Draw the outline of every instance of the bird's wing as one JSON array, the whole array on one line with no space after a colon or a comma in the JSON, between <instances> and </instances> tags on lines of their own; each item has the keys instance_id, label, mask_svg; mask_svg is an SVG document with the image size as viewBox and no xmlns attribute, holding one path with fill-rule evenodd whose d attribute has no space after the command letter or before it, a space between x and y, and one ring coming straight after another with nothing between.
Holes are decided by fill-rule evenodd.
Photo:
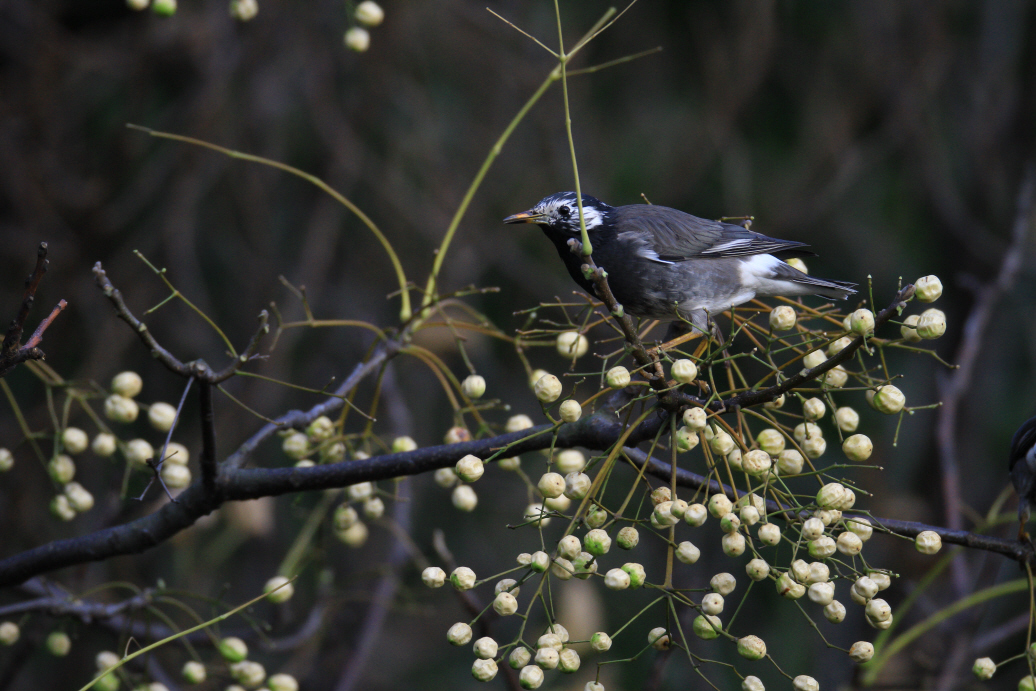
<instances>
[{"instance_id":1,"label":"bird's wing","mask_svg":"<svg viewBox=\"0 0 1036 691\"><path fill-rule=\"evenodd\" d=\"M713 258L746 256L797 250L807 246L803 243L770 238L737 225L704 219L671 208L654 205L629 205L618 207L614 210L615 222L619 229L619 235L632 234L627 239L633 239L633 234L656 254L659 261L676 262L694 258Z\"/></svg>"},{"instance_id":2,"label":"bird's wing","mask_svg":"<svg viewBox=\"0 0 1036 691\"><path fill-rule=\"evenodd\" d=\"M1016 463L1020 461L1028 455L1036 445L1036 417L1033 417L1021 425L1012 438L1011 447L1009 458L1009 467L1013 468Z\"/></svg>"}]
</instances>

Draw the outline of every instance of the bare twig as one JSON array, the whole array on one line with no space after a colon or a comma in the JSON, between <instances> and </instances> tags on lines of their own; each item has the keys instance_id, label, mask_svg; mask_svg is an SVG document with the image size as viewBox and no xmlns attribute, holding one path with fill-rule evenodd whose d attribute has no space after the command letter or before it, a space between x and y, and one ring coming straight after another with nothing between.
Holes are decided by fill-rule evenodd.
<instances>
[{"instance_id":1,"label":"bare twig","mask_svg":"<svg viewBox=\"0 0 1036 691\"><path fill-rule=\"evenodd\" d=\"M67 305L66 301L62 299L46 318L41 322L24 346L21 342L25 323L35 299L35 295L47 267L47 243L41 242L38 248L36 264L26 283L21 304L17 313L10 325L0 348L0 378L4 377L17 365L27 361L44 359L45 355L39 348L44 332Z\"/></svg>"}]
</instances>

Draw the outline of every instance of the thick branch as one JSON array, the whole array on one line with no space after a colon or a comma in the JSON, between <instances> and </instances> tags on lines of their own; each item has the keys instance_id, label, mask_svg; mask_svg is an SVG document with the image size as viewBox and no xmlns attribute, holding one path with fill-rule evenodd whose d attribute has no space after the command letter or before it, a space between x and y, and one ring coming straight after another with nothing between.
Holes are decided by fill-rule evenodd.
<instances>
[{"instance_id":1,"label":"thick branch","mask_svg":"<svg viewBox=\"0 0 1036 691\"><path fill-rule=\"evenodd\" d=\"M207 491L199 480L177 497L177 502L167 504L153 514L119 526L98 531L85 536L54 541L0 561L0 587L13 585L40 574L84 562L104 560L115 556L140 553L161 543L216 509L226 501L251 499L297 492L343 487L365 481L375 481L419 474L455 464L463 455L472 454L484 458L505 447L509 456L549 448L552 443L551 425L542 425L531 429L465 443L423 448L412 452L383 455L364 460L354 460L305 468L234 468L229 459L223 463L213 492ZM623 433L623 425L610 414L603 412L558 428L556 446L604 450L614 444ZM661 414L652 417L630 436L629 443L635 444L653 437L669 417ZM304 413L294 414L293 421L318 416L324 404ZM236 463L245 462L243 447L235 453Z\"/></svg>"}]
</instances>

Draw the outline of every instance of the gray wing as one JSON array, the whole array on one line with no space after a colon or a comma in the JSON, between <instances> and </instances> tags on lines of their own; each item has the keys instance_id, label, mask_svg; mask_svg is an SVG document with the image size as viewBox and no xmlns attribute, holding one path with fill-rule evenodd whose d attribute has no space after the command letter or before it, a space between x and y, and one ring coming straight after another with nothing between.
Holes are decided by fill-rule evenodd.
<instances>
[{"instance_id":1,"label":"gray wing","mask_svg":"<svg viewBox=\"0 0 1036 691\"><path fill-rule=\"evenodd\" d=\"M615 208L614 212L617 225L625 230L619 234L635 233L651 253L657 256L657 261L677 262L695 258L713 258L747 256L802 249L807 244L799 242L782 240L768 237L737 225L704 219L671 208L654 205L628 205Z\"/></svg>"}]
</instances>

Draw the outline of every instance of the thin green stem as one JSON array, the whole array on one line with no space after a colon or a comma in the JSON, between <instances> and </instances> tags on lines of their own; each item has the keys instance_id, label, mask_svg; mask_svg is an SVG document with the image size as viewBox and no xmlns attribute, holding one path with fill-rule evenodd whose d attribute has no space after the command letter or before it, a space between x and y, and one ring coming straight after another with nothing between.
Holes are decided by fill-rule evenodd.
<instances>
[{"instance_id":1,"label":"thin green stem","mask_svg":"<svg viewBox=\"0 0 1036 691\"><path fill-rule=\"evenodd\" d=\"M376 237L386 251L396 273L402 303L400 315L401 321L408 321L412 314L407 281L402 265L393 247L375 223L361 210L355 204L317 177L286 164L262 157L244 153L190 137L163 132L128 123L129 128L144 132L154 137L172 140L207 148L232 158L261 164L287 172L309 182L329 195L358 217Z\"/></svg>"}]
</instances>

